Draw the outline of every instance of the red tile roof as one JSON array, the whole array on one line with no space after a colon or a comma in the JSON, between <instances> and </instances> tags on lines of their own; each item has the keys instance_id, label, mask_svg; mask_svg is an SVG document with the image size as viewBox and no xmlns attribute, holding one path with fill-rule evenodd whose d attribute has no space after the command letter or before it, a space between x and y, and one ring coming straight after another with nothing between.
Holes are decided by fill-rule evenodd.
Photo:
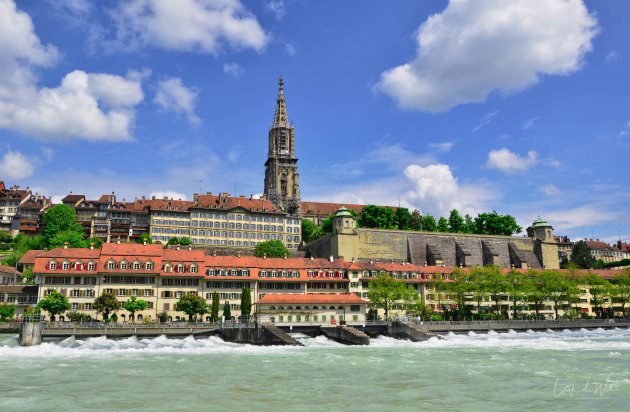
<instances>
[{"instance_id":1,"label":"red tile roof","mask_svg":"<svg viewBox=\"0 0 630 412\"><path fill-rule=\"evenodd\" d=\"M35 264L36 258L45 252L44 250L28 250L22 257L19 261L18 263L23 264Z\"/></svg>"},{"instance_id":2,"label":"red tile roof","mask_svg":"<svg viewBox=\"0 0 630 412\"><path fill-rule=\"evenodd\" d=\"M263 296L255 305L268 304L367 304L368 302L360 298L354 294L278 294L268 293Z\"/></svg>"},{"instance_id":3,"label":"red tile roof","mask_svg":"<svg viewBox=\"0 0 630 412\"><path fill-rule=\"evenodd\" d=\"M263 198L259 199L248 198L243 196L241 197L233 197L228 194L221 194L217 195L207 194L205 195L198 195L197 200L196 207L203 208L224 209L228 210L240 207L253 212L281 212L272 202Z\"/></svg>"},{"instance_id":4,"label":"red tile roof","mask_svg":"<svg viewBox=\"0 0 630 412\"><path fill-rule=\"evenodd\" d=\"M11 275L18 274L18 275L21 274L15 267L0 265L0 273L11 274Z\"/></svg>"},{"instance_id":5,"label":"red tile roof","mask_svg":"<svg viewBox=\"0 0 630 412\"><path fill-rule=\"evenodd\" d=\"M0 181L0 191L5 190L5 185L4 181Z\"/></svg>"},{"instance_id":6,"label":"red tile roof","mask_svg":"<svg viewBox=\"0 0 630 412\"><path fill-rule=\"evenodd\" d=\"M585 241L586 245L590 248L588 249L597 250L612 250L611 246L605 242L588 240L589 241Z\"/></svg>"},{"instance_id":7,"label":"red tile roof","mask_svg":"<svg viewBox=\"0 0 630 412\"><path fill-rule=\"evenodd\" d=\"M123 243L119 244L115 243L104 243L102 246L101 255L106 256L135 256L139 257L144 256L162 256L164 251L163 246L156 244L151 244L143 245L145 244Z\"/></svg>"},{"instance_id":8,"label":"red tile roof","mask_svg":"<svg viewBox=\"0 0 630 412\"><path fill-rule=\"evenodd\" d=\"M63 204L64 203L75 203L81 201L85 199L85 196L83 195L73 194L69 194L61 200Z\"/></svg>"},{"instance_id":9,"label":"red tile roof","mask_svg":"<svg viewBox=\"0 0 630 412\"><path fill-rule=\"evenodd\" d=\"M360 213L366 205L353 204L331 203L302 201L301 204L302 214L305 216L309 216L326 217L335 214L340 207L345 207L350 210L359 213Z\"/></svg>"}]
</instances>

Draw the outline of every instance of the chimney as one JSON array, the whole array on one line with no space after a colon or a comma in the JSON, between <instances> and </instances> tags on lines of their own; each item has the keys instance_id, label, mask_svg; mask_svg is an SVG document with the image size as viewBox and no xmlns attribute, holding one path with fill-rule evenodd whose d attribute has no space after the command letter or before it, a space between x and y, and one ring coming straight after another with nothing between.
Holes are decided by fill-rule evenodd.
<instances>
[{"instance_id":1,"label":"chimney","mask_svg":"<svg viewBox=\"0 0 630 412\"><path fill-rule=\"evenodd\" d=\"M117 240L116 243L118 245L120 245L120 240Z\"/></svg>"},{"instance_id":2,"label":"chimney","mask_svg":"<svg viewBox=\"0 0 630 412\"><path fill-rule=\"evenodd\" d=\"M332 262L334 261L334 259L332 255L329 256L329 261Z\"/></svg>"},{"instance_id":3,"label":"chimney","mask_svg":"<svg viewBox=\"0 0 630 412\"><path fill-rule=\"evenodd\" d=\"M312 255L310 258L311 261L314 261L314 259Z\"/></svg>"},{"instance_id":4,"label":"chimney","mask_svg":"<svg viewBox=\"0 0 630 412\"><path fill-rule=\"evenodd\" d=\"M188 247L188 251L192 251L192 246L189 245Z\"/></svg>"},{"instance_id":5,"label":"chimney","mask_svg":"<svg viewBox=\"0 0 630 412\"><path fill-rule=\"evenodd\" d=\"M94 243L92 243L94 242L90 243L90 250L93 250L94 248Z\"/></svg>"},{"instance_id":6,"label":"chimney","mask_svg":"<svg viewBox=\"0 0 630 412\"><path fill-rule=\"evenodd\" d=\"M64 249L66 249L68 248L68 242L64 242L64 247L63 245Z\"/></svg>"},{"instance_id":7,"label":"chimney","mask_svg":"<svg viewBox=\"0 0 630 412\"><path fill-rule=\"evenodd\" d=\"M180 246L179 243L176 247L176 250L179 251L180 250Z\"/></svg>"},{"instance_id":8,"label":"chimney","mask_svg":"<svg viewBox=\"0 0 630 412\"><path fill-rule=\"evenodd\" d=\"M266 253L264 253L263 256L264 259L268 258L267 257Z\"/></svg>"},{"instance_id":9,"label":"chimney","mask_svg":"<svg viewBox=\"0 0 630 412\"><path fill-rule=\"evenodd\" d=\"M354 265L355 261L355 259L356 258L352 257L351 261Z\"/></svg>"},{"instance_id":10,"label":"chimney","mask_svg":"<svg viewBox=\"0 0 630 412\"><path fill-rule=\"evenodd\" d=\"M424 266L427 267L428 265L427 261L425 259L424 264Z\"/></svg>"},{"instance_id":11,"label":"chimney","mask_svg":"<svg viewBox=\"0 0 630 412\"><path fill-rule=\"evenodd\" d=\"M285 253L284 255L284 259L286 260L287 259L287 255Z\"/></svg>"},{"instance_id":12,"label":"chimney","mask_svg":"<svg viewBox=\"0 0 630 412\"><path fill-rule=\"evenodd\" d=\"M145 245L146 247L147 243L146 240L147 239L143 240L143 245Z\"/></svg>"}]
</instances>

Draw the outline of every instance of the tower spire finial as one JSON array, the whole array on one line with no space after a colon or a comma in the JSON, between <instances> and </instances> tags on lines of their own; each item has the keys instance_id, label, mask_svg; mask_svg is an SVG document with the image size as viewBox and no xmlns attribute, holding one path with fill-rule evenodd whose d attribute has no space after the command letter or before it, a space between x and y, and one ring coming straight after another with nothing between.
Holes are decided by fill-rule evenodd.
<instances>
[{"instance_id":1,"label":"tower spire finial","mask_svg":"<svg viewBox=\"0 0 630 412\"><path fill-rule=\"evenodd\" d=\"M277 100L277 104L273 123L272 128L283 127L289 127L289 123L284 96L284 80L282 74L279 79L279 90Z\"/></svg>"}]
</instances>

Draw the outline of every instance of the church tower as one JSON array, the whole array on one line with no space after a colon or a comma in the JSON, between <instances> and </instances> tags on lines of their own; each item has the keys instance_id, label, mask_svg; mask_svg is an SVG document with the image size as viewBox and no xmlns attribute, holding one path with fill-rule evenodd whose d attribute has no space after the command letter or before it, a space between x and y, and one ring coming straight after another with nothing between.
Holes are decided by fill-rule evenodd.
<instances>
[{"instance_id":1,"label":"church tower","mask_svg":"<svg viewBox=\"0 0 630 412\"><path fill-rule=\"evenodd\" d=\"M268 158L265 164L265 171L264 194L266 198L290 215L301 216L301 207L299 183L299 176L297 168L297 159L295 155L294 129L293 124L289 122L285 102L283 76L279 80L279 90L273 123L269 131Z\"/></svg>"}]
</instances>

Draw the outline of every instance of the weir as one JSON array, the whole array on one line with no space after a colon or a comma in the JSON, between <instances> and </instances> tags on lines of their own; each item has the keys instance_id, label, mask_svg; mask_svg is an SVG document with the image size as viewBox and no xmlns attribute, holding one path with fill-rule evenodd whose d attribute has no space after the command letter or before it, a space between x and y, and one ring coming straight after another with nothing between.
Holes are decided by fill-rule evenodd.
<instances>
[{"instance_id":1,"label":"weir","mask_svg":"<svg viewBox=\"0 0 630 412\"><path fill-rule=\"evenodd\" d=\"M395 322L387 326L387 335L394 338L409 340L415 342L424 341L437 336L436 334L430 331L427 327L407 322Z\"/></svg>"},{"instance_id":2,"label":"weir","mask_svg":"<svg viewBox=\"0 0 630 412\"><path fill-rule=\"evenodd\" d=\"M236 343L244 343L256 345L275 345L298 346L303 346L300 342L290 336L276 326L271 324L245 324L238 327L228 328L223 328L219 331L219 335L223 340Z\"/></svg>"},{"instance_id":3,"label":"weir","mask_svg":"<svg viewBox=\"0 0 630 412\"><path fill-rule=\"evenodd\" d=\"M368 335L353 327L344 325L345 326L327 327L321 327L320 332L328 338L342 344L351 345L369 345L370 339Z\"/></svg>"}]
</instances>

